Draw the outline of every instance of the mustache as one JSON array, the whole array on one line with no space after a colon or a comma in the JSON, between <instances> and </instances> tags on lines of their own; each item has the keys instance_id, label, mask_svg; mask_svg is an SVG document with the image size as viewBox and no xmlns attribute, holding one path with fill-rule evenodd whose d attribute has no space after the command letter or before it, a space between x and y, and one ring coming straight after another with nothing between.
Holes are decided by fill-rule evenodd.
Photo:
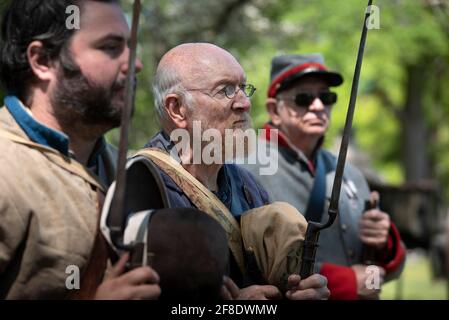
<instances>
[{"instance_id":1,"label":"mustache","mask_svg":"<svg viewBox=\"0 0 449 320\"><path fill-rule=\"evenodd\" d=\"M254 126L253 125L252 117L251 116L249 112L245 112L242 117L243 118L239 120L242 121L243 121L247 122L250 127Z\"/></svg>"},{"instance_id":2,"label":"mustache","mask_svg":"<svg viewBox=\"0 0 449 320\"><path fill-rule=\"evenodd\" d=\"M112 91L118 91L126 88L126 78L123 79L115 81L112 87ZM136 91L137 87L137 83L138 81L136 75L133 80L133 90Z\"/></svg>"}]
</instances>

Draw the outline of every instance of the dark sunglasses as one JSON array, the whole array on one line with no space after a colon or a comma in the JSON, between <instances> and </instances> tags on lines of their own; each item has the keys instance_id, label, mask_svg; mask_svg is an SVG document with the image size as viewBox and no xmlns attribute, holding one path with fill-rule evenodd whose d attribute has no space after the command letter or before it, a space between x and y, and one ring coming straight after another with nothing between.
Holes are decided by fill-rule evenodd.
<instances>
[{"instance_id":1,"label":"dark sunglasses","mask_svg":"<svg viewBox=\"0 0 449 320\"><path fill-rule=\"evenodd\" d=\"M317 95L312 93L306 92L297 94L294 98L293 96L292 99L298 107L302 107L307 108L311 105L316 98L319 98L324 105L331 105L337 102L337 94L333 92L327 91L325 92L319 92Z\"/></svg>"}]
</instances>

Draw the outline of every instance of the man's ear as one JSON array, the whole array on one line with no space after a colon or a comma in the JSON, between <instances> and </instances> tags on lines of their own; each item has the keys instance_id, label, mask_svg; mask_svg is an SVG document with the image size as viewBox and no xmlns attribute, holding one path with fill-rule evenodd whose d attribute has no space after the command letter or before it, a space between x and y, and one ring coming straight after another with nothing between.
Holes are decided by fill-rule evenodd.
<instances>
[{"instance_id":1,"label":"man's ear","mask_svg":"<svg viewBox=\"0 0 449 320\"><path fill-rule=\"evenodd\" d=\"M54 65L52 63L50 58L45 54L42 42L40 41L33 41L28 45L27 52L27 58L30 66L34 74L39 80L44 81L51 81L56 77Z\"/></svg>"},{"instance_id":2,"label":"man's ear","mask_svg":"<svg viewBox=\"0 0 449 320\"><path fill-rule=\"evenodd\" d=\"M180 128L184 129L188 126L187 117L187 106L182 103L182 98L177 94L170 94L165 97L164 103L166 111L171 121L175 124L176 128Z\"/></svg>"},{"instance_id":3,"label":"man's ear","mask_svg":"<svg viewBox=\"0 0 449 320\"><path fill-rule=\"evenodd\" d=\"M268 98L266 101L266 107L272 122L275 126L279 126L281 123L281 118L278 111L279 107L278 102L275 98Z\"/></svg>"}]
</instances>

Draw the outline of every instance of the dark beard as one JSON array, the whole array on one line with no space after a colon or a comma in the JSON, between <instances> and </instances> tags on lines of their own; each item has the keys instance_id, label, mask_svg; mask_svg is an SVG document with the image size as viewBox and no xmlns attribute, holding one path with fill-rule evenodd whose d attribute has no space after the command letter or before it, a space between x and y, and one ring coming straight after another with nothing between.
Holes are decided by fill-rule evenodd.
<instances>
[{"instance_id":1,"label":"dark beard","mask_svg":"<svg viewBox=\"0 0 449 320\"><path fill-rule=\"evenodd\" d=\"M121 111L124 106L124 100L120 99L112 100L118 90L124 87L125 81L120 83L116 83L110 88L103 87L91 81L86 77L82 73L79 69L74 71L68 71L61 67L58 77L57 85L53 93L50 98L51 102L54 107L54 115L63 126L75 128L78 127L97 127L104 131L120 126L121 118Z\"/></svg>"}]
</instances>

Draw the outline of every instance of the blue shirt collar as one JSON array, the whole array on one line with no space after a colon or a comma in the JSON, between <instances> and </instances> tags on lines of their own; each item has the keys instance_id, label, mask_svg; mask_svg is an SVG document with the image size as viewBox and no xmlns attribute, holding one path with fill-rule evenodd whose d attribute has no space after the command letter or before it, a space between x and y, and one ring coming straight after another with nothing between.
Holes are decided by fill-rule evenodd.
<instances>
[{"instance_id":1,"label":"blue shirt collar","mask_svg":"<svg viewBox=\"0 0 449 320\"><path fill-rule=\"evenodd\" d=\"M223 165L219 171L218 173L217 180L218 191L213 193L229 208L231 207L232 197L233 199L232 195L231 182L227 173L226 165Z\"/></svg>"},{"instance_id":2,"label":"blue shirt collar","mask_svg":"<svg viewBox=\"0 0 449 320\"><path fill-rule=\"evenodd\" d=\"M40 123L31 116L24 108L19 99L15 96L6 96L4 102L6 107L20 127L27 135L30 140L40 144L57 150L63 154L69 157L69 139L67 135L50 128Z\"/></svg>"}]
</instances>

